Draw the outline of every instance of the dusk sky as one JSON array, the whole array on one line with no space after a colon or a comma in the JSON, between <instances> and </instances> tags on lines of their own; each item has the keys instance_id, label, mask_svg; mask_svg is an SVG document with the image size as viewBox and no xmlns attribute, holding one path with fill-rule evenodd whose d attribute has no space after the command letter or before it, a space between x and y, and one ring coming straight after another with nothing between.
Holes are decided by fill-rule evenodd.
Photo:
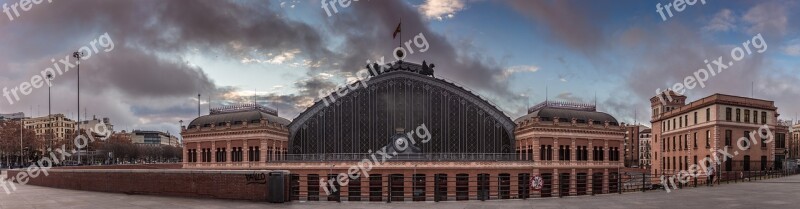
<instances>
[{"instance_id":1,"label":"dusk sky","mask_svg":"<svg viewBox=\"0 0 800 209\"><path fill-rule=\"evenodd\" d=\"M13 6L19 0L0 0L4 10L0 17L0 87L13 91L54 65L64 68L60 61L82 47L92 53L80 65L81 107L88 110L87 116L110 117L117 130L148 129L177 132L179 119L186 124L197 116L197 93L201 94L202 112L208 115L209 97L212 107L241 103L252 103L256 94L259 104L277 108L281 116L291 120L320 98L319 90L334 90L336 86L355 81L355 72L364 68L368 60L394 61L393 48L421 33L429 45L424 52L413 43L409 45L414 52L405 61L435 63L436 77L449 80L475 92L501 109L512 119L522 116L527 108L546 99L588 103L596 102L599 111L610 113L622 122L650 124L650 97L693 74L722 57L727 65L735 48L746 51L741 59L685 93L691 101L717 93L736 95L775 101L782 119L792 120L800 110L800 15L800 2L776 0L731 1L699 0L678 12L671 8L672 18L664 11L664 19L656 9L674 1L651 1L447 0L352 0L349 5L329 4L327 12L320 0L269 1L89 0L42 0L39 4L31 3L27 11ZM19 101L11 94L0 99L0 113L25 112L26 116L46 116L48 88L46 84L25 93L18 92ZM77 69L54 75L52 90L52 111L76 118ZM393 39L392 34L402 19L401 35Z\"/></svg>"}]
</instances>

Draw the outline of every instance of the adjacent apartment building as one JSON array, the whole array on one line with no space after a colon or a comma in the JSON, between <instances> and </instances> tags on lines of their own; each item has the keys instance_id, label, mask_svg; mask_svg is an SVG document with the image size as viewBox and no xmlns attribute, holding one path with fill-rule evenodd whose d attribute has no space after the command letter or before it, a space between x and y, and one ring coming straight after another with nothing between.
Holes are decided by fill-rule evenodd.
<instances>
[{"instance_id":1,"label":"adjacent apartment building","mask_svg":"<svg viewBox=\"0 0 800 209\"><path fill-rule=\"evenodd\" d=\"M36 133L36 137L45 141L44 146L61 144L66 139L71 137L75 130L75 122L61 114L51 114L53 115L27 119L23 119L24 125L26 129L31 129ZM42 151L47 148L41 147Z\"/></svg>"},{"instance_id":2,"label":"adjacent apartment building","mask_svg":"<svg viewBox=\"0 0 800 209\"><path fill-rule=\"evenodd\" d=\"M783 126L778 126L778 113L773 101L721 94L715 94L687 104L685 96L669 91L651 98L652 117L651 121L652 125L651 158L652 165L651 172L655 174L673 173L688 169L690 165L694 165L706 157L713 157L714 153L721 161L725 157L713 151L726 149L734 156L723 161L719 171L743 171L777 169L781 167L785 151L787 128ZM768 127L769 131L774 134L774 141L759 138L758 129L763 126ZM739 139L755 134L754 141L747 145L747 140Z\"/></svg>"},{"instance_id":3,"label":"adjacent apartment building","mask_svg":"<svg viewBox=\"0 0 800 209\"><path fill-rule=\"evenodd\" d=\"M649 128L645 128L639 132L639 168L646 169L651 169L651 144L652 130Z\"/></svg>"}]
</instances>

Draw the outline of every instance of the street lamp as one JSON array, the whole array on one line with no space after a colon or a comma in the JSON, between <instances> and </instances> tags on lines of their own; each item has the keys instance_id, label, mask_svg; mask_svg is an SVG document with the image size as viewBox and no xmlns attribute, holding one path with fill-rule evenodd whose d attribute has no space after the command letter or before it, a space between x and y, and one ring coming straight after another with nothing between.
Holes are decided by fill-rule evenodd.
<instances>
[{"instance_id":1,"label":"street lamp","mask_svg":"<svg viewBox=\"0 0 800 209\"><path fill-rule=\"evenodd\" d=\"M52 124L51 101L51 91L52 81L54 77L52 73L48 72L46 75L46 79L49 81L48 84L48 135L48 150L52 148L52 140L53 131L54 129Z\"/></svg>"},{"instance_id":2,"label":"street lamp","mask_svg":"<svg viewBox=\"0 0 800 209\"><path fill-rule=\"evenodd\" d=\"M77 105L78 103L77 110L77 124L78 122L77 131L77 135L80 135L81 128L80 111L80 61L84 54L80 52L74 52L72 57L76 58L77 70ZM78 149L78 165L82 164L81 157L81 147L77 145Z\"/></svg>"}]
</instances>

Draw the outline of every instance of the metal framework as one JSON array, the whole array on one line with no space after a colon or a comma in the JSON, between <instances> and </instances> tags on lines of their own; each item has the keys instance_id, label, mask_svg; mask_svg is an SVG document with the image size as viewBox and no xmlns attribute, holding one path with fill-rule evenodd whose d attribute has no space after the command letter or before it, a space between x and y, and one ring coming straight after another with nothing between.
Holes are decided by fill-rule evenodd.
<instances>
[{"instance_id":1,"label":"metal framework","mask_svg":"<svg viewBox=\"0 0 800 209\"><path fill-rule=\"evenodd\" d=\"M373 153L390 143L390 136L396 134L396 129L401 128L406 132L414 131L423 124L430 132L431 140L426 143L420 143L421 139L416 139L418 147L425 153L449 153L438 157L460 159L461 153L514 153L513 133L514 123L498 109L474 94L464 89L446 81L417 73L419 65L407 63L396 64L389 72L371 78L365 87L360 85L345 95L339 96L335 93L329 96L333 102L328 105L320 101L308 109L290 124L289 153L324 156L334 156L347 153Z\"/></svg>"}]
</instances>

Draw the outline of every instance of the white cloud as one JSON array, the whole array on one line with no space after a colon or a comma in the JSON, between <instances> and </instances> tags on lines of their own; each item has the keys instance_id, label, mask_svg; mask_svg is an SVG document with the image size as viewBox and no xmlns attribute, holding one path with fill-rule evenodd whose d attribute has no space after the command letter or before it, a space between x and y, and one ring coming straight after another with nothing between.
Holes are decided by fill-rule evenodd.
<instances>
[{"instance_id":1,"label":"white cloud","mask_svg":"<svg viewBox=\"0 0 800 209\"><path fill-rule=\"evenodd\" d=\"M420 12L426 17L430 19L434 19L443 20L443 18L453 18L456 12L458 12L464 9L465 5L464 0L427 0L424 4L419 7Z\"/></svg>"},{"instance_id":2,"label":"white cloud","mask_svg":"<svg viewBox=\"0 0 800 209\"><path fill-rule=\"evenodd\" d=\"M771 2L769 3L760 4L748 10L742 18L746 22L752 24L747 30L748 34L767 33L773 33L777 35L784 35L787 30L788 16L787 18L786 7L776 3Z\"/></svg>"},{"instance_id":3,"label":"white cloud","mask_svg":"<svg viewBox=\"0 0 800 209\"><path fill-rule=\"evenodd\" d=\"M795 39L790 41L789 41L787 45L783 47L783 50L785 54L793 56L800 56L800 39Z\"/></svg>"},{"instance_id":4,"label":"white cloud","mask_svg":"<svg viewBox=\"0 0 800 209\"><path fill-rule=\"evenodd\" d=\"M286 52L284 52L275 56L271 59L270 59L266 61L272 64L282 64L286 61L293 60L296 54L300 53L300 50L298 49L293 49Z\"/></svg>"},{"instance_id":5,"label":"white cloud","mask_svg":"<svg viewBox=\"0 0 800 209\"><path fill-rule=\"evenodd\" d=\"M285 62L293 60L298 53L302 52L298 49L293 49L276 55L272 54L274 53L269 53L268 52L267 57L272 57L270 58L265 60L253 58L246 57L242 58L241 63L245 64L254 63L263 63L278 64L282 64Z\"/></svg>"},{"instance_id":6,"label":"white cloud","mask_svg":"<svg viewBox=\"0 0 800 209\"><path fill-rule=\"evenodd\" d=\"M526 72L532 72L530 73L536 72L539 70L539 66L527 65L521 65L517 66L513 66L506 69L499 75L499 79L504 80L506 79L513 74L517 73Z\"/></svg>"},{"instance_id":7,"label":"white cloud","mask_svg":"<svg viewBox=\"0 0 800 209\"><path fill-rule=\"evenodd\" d=\"M707 25L702 28L706 31L719 32L727 32L736 29L735 21L736 23L736 18L732 10L726 9L722 9L714 15L714 17L709 21L708 25Z\"/></svg>"}]
</instances>

